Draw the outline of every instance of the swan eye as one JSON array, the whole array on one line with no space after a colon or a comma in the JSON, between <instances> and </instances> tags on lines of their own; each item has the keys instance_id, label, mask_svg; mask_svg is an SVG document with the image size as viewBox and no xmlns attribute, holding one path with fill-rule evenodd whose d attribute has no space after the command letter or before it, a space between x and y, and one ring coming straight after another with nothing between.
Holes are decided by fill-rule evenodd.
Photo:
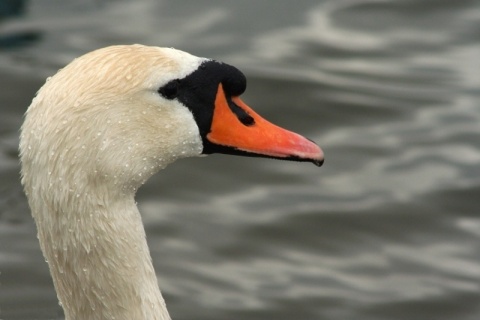
<instances>
[{"instance_id":1,"label":"swan eye","mask_svg":"<svg viewBox=\"0 0 480 320\"><path fill-rule=\"evenodd\" d=\"M171 81L162 87L158 89L158 92L164 97L169 100L175 99L176 98L178 94L179 80L174 80L172 81Z\"/></svg>"}]
</instances>

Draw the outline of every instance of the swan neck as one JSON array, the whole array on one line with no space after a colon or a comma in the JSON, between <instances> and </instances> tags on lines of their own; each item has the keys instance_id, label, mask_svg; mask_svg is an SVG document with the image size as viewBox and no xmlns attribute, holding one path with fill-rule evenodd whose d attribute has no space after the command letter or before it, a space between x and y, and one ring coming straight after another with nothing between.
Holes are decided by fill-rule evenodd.
<instances>
[{"instance_id":1,"label":"swan neck","mask_svg":"<svg viewBox=\"0 0 480 320\"><path fill-rule=\"evenodd\" d=\"M37 225L40 243L44 254L48 262L60 302L65 312L66 319L157 319L166 320L170 319L162 296L159 289L147 243L141 217L135 203L133 193L129 196L105 198L92 197L98 192L90 192L82 196L72 195L62 206L58 206L56 210L48 210L53 206L46 206L42 208L32 207Z\"/></svg>"}]
</instances>

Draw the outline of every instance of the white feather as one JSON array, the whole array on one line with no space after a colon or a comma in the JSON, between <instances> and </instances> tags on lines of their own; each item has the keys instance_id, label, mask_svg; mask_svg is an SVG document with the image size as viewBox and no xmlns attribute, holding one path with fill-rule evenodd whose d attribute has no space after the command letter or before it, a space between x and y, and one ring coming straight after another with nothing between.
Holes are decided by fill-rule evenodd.
<instances>
[{"instance_id":1,"label":"white feather","mask_svg":"<svg viewBox=\"0 0 480 320\"><path fill-rule=\"evenodd\" d=\"M180 103L163 99L155 90L172 79L182 78L197 69L204 59L173 49L134 45L108 47L87 54L75 60L48 80L40 90L27 111L21 134L20 148L22 167L22 180L38 230L38 236L43 253L48 262L58 296L65 312L66 319L170 319L157 283L140 215L134 201L135 192L150 176L178 158L201 155L202 143L197 126L190 111Z\"/></svg>"}]
</instances>

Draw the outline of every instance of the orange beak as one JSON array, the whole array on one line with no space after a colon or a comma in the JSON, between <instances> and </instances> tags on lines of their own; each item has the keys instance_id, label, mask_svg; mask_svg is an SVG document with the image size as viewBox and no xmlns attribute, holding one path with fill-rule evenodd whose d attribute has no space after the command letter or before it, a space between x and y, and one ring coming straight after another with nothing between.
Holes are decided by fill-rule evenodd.
<instances>
[{"instance_id":1,"label":"orange beak","mask_svg":"<svg viewBox=\"0 0 480 320\"><path fill-rule=\"evenodd\" d=\"M241 108L235 112L227 100L222 84L220 84L217 91L215 102L215 106L210 131L207 135L207 140L212 143L224 147L231 148L252 156L261 156L287 160L308 161L312 162L318 166L322 165L324 160L324 156L323 152L318 145L311 141L300 135L277 126L269 122L256 113L237 96L230 98L234 108ZM245 117L240 118L238 111Z\"/></svg>"}]
</instances>

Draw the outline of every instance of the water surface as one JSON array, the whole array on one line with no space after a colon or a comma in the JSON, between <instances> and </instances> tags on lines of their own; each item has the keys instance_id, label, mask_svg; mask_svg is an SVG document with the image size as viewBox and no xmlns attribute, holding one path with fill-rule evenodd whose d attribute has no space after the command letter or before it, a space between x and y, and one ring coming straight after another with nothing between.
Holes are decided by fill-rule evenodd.
<instances>
[{"instance_id":1,"label":"water surface","mask_svg":"<svg viewBox=\"0 0 480 320\"><path fill-rule=\"evenodd\" d=\"M244 100L272 122L299 132L320 143L326 154L326 164L320 169L308 164L213 155L206 158L182 160L153 177L139 192L138 199L159 281L173 319L480 319L480 72L480 5L475 1L394 0L306 1L122 1L61 1L28 1L22 11L0 20L0 313L0 319L63 319L47 268L38 245L35 228L18 179L17 144L22 115L45 78L80 54L111 44L139 43L172 47L231 63L247 73L248 87Z\"/></svg>"}]
</instances>

